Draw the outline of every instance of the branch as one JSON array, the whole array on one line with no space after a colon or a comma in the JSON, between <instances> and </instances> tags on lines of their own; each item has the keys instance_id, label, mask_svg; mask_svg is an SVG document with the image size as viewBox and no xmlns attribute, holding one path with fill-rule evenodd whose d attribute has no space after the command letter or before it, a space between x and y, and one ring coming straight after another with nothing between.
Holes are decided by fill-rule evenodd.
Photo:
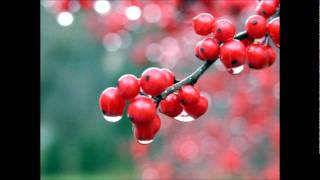
<instances>
[{"instance_id":1,"label":"branch","mask_svg":"<svg viewBox=\"0 0 320 180\"><path fill-rule=\"evenodd\" d=\"M157 104L158 105L162 99L164 99L170 94L178 90L183 86L188 84L191 85L195 84L202 75L217 59L212 61L207 61L202 65L195 71L191 74L182 80L176 83L169 87L158 96L154 98L154 99ZM243 31L239 33L233 38L239 40L244 39L248 37L247 33L244 31Z\"/></svg>"},{"instance_id":2,"label":"branch","mask_svg":"<svg viewBox=\"0 0 320 180\"><path fill-rule=\"evenodd\" d=\"M176 83L169 87L159 95L155 97L154 96L154 100L158 106L161 100L164 99L170 94L178 90L183 86L188 84L191 85L195 84L202 75L210 66L215 63L217 59L212 61L207 61L202 65L195 71L191 74L182 80L180 81L176 81L174 82ZM234 38L240 40L248 38L248 34L244 31L242 31L235 35ZM270 19L270 20L274 18L279 16L280 12L280 7L275 14Z\"/></svg>"}]
</instances>

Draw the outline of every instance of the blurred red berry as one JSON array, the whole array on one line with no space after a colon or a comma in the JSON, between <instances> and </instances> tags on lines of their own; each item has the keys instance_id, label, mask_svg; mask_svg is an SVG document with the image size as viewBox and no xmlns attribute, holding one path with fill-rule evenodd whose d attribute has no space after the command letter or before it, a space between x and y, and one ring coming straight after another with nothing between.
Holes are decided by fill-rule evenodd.
<instances>
[{"instance_id":1,"label":"blurred red berry","mask_svg":"<svg viewBox=\"0 0 320 180\"><path fill-rule=\"evenodd\" d=\"M219 54L219 45L212 37L208 37L200 41L199 48L200 52L202 57L204 57L204 60L210 61L214 61L218 58Z\"/></svg>"},{"instance_id":2,"label":"blurred red berry","mask_svg":"<svg viewBox=\"0 0 320 180\"><path fill-rule=\"evenodd\" d=\"M128 99L135 98L133 97L137 96L140 90L140 87L139 82L136 76L130 74L126 74L122 76L121 76L118 81L118 89L119 93L123 98Z\"/></svg>"},{"instance_id":3,"label":"blurred red berry","mask_svg":"<svg viewBox=\"0 0 320 180\"><path fill-rule=\"evenodd\" d=\"M279 47L280 47L280 18L278 17L274 19L269 22L267 26L268 33L276 46Z\"/></svg>"},{"instance_id":4,"label":"blurred red berry","mask_svg":"<svg viewBox=\"0 0 320 180\"><path fill-rule=\"evenodd\" d=\"M221 164L227 171L232 172L236 172L240 170L241 166L241 156L239 152L234 149L230 149L230 150L225 151L225 153L223 153L222 158L221 156L222 160Z\"/></svg>"},{"instance_id":5,"label":"blurred red berry","mask_svg":"<svg viewBox=\"0 0 320 180\"><path fill-rule=\"evenodd\" d=\"M238 40L234 39L235 40L231 40L223 44L220 49L220 57L221 61L225 66L227 68L232 68L240 66L244 64L245 63L246 55L246 49L242 42Z\"/></svg>"},{"instance_id":6,"label":"blurred red berry","mask_svg":"<svg viewBox=\"0 0 320 180\"><path fill-rule=\"evenodd\" d=\"M143 91L148 94L154 96L161 94L166 88L167 86L167 81L165 80L166 76L159 68L152 67L145 70L142 74L140 80L140 84Z\"/></svg>"},{"instance_id":7,"label":"blurred red berry","mask_svg":"<svg viewBox=\"0 0 320 180\"><path fill-rule=\"evenodd\" d=\"M267 24L266 20L263 16L257 15L252 15L246 20L245 25L245 29L249 36L253 38L259 38L263 37L266 33L266 24Z\"/></svg>"},{"instance_id":8,"label":"blurred red berry","mask_svg":"<svg viewBox=\"0 0 320 180\"><path fill-rule=\"evenodd\" d=\"M202 96L200 96L199 100L194 104L186 105L183 107L186 112L191 116L194 118L199 118L201 116L207 111L208 107L208 101L206 97Z\"/></svg>"},{"instance_id":9,"label":"blurred red berry","mask_svg":"<svg viewBox=\"0 0 320 180\"><path fill-rule=\"evenodd\" d=\"M265 17L265 18L269 18L271 16L276 12L277 6L275 2L271 0L261 0L258 4L256 8L256 13Z\"/></svg>"},{"instance_id":10,"label":"blurred red berry","mask_svg":"<svg viewBox=\"0 0 320 180\"><path fill-rule=\"evenodd\" d=\"M144 96L138 96L134 98L130 103L127 110L127 115L130 120L135 124L138 125L150 123L155 117L156 115L156 105L151 98Z\"/></svg>"},{"instance_id":11,"label":"blurred red berry","mask_svg":"<svg viewBox=\"0 0 320 180\"><path fill-rule=\"evenodd\" d=\"M104 115L109 116L122 116L123 111L125 107L125 99L122 97L120 95L116 87L109 87L102 92L100 96L99 103L100 107L103 112Z\"/></svg>"},{"instance_id":12,"label":"blurred red berry","mask_svg":"<svg viewBox=\"0 0 320 180\"><path fill-rule=\"evenodd\" d=\"M198 89L191 85L187 85L183 86L183 87L179 89L179 97L181 104L186 105L188 105L196 103L198 101L200 97L200 93Z\"/></svg>"},{"instance_id":13,"label":"blurred red berry","mask_svg":"<svg viewBox=\"0 0 320 180\"><path fill-rule=\"evenodd\" d=\"M260 44L252 44L247 47L247 56L248 66L253 69L261 69L267 67L269 64L269 53L264 45L259 43Z\"/></svg>"},{"instance_id":14,"label":"blurred red berry","mask_svg":"<svg viewBox=\"0 0 320 180\"><path fill-rule=\"evenodd\" d=\"M81 8L85 9L86 10L90 10L93 6L94 1L90 0L79 0L79 1Z\"/></svg>"},{"instance_id":15,"label":"blurred red berry","mask_svg":"<svg viewBox=\"0 0 320 180\"><path fill-rule=\"evenodd\" d=\"M225 42L233 38L236 32L236 30L235 26L230 19L223 18L221 19L216 20L213 26L212 32L214 33L214 37L219 41L221 42Z\"/></svg>"},{"instance_id":16,"label":"blurred red berry","mask_svg":"<svg viewBox=\"0 0 320 180\"><path fill-rule=\"evenodd\" d=\"M160 102L160 112L167 115L167 116L171 117L175 117L180 114L183 110L183 108L180 104L179 96L177 94L173 93L171 94L169 94L165 99Z\"/></svg>"},{"instance_id":17,"label":"blurred red berry","mask_svg":"<svg viewBox=\"0 0 320 180\"><path fill-rule=\"evenodd\" d=\"M212 26L214 22L215 19L211 14L207 13L202 13L196 16L192 19L192 24L195 32L200 35L204 36L210 34L211 32Z\"/></svg>"},{"instance_id":18,"label":"blurred red berry","mask_svg":"<svg viewBox=\"0 0 320 180\"><path fill-rule=\"evenodd\" d=\"M56 7L56 11L58 12L69 11L70 9L70 0L61 0L56 2L56 6L54 7Z\"/></svg>"}]
</instances>

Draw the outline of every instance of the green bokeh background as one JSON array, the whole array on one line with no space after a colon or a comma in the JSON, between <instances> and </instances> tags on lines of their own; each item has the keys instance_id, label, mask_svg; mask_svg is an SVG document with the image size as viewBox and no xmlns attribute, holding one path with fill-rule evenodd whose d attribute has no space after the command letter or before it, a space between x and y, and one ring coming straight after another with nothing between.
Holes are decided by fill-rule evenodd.
<instances>
[{"instance_id":1,"label":"green bokeh background","mask_svg":"<svg viewBox=\"0 0 320 180\"><path fill-rule=\"evenodd\" d=\"M139 75L145 67L136 67L131 64L128 55L129 49L124 49L114 53L107 53L101 42L96 41L84 25L84 12L78 12L75 16L73 24L67 27L62 27L58 25L54 16L41 7L41 176L43 180L50 179L95 179L99 178L104 179L135 179L137 176L135 167L132 158L128 149L121 149L127 147L132 137L131 126L126 117L116 124L106 123L103 118L98 105L98 99L101 92L107 87L116 85L117 80L122 74L129 73ZM138 34L132 38L139 38Z\"/></svg>"}]
</instances>

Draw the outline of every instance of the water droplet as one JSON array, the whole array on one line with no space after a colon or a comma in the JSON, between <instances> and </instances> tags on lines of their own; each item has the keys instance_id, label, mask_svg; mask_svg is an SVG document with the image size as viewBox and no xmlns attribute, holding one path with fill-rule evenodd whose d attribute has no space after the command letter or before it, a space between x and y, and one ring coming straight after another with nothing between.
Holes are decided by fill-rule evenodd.
<instances>
[{"instance_id":1,"label":"water droplet","mask_svg":"<svg viewBox=\"0 0 320 180\"><path fill-rule=\"evenodd\" d=\"M196 120L186 112L183 110L178 116L174 117L174 119L182 122L190 122L194 120Z\"/></svg>"},{"instance_id":2,"label":"water droplet","mask_svg":"<svg viewBox=\"0 0 320 180\"><path fill-rule=\"evenodd\" d=\"M111 122L117 122L123 117L121 116L107 116L105 115L103 116L106 121Z\"/></svg>"},{"instance_id":3,"label":"water droplet","mask_svg":"<svg viewBox=\"0 0 320 180\"><path fill-rule=\"evenodd\" d=\"M146 145L149 144L153 142L153 139L149 140L138 140L136 141L140 144Z\"/></svg>"},{"instance_id":4,"label":"water droplet","mask_svg":"<svg viewBox=\"0 0 320 180\"><path fill-rule=\"evenodd\" d=\"M229 69L228 70L229 73L233 75L236 75L241 73L244 69L244 65L243 65Z\"/></svg>"},{"instance_id":5,"label":"water droplet","mask_svg":"<svg viewBox=\"0 0 320 180\"><path fill-rule=\"evenodd\" d=\"M153 142L153 139L149 140L141 140L137 139L137 142L140 144L145 145L149 144ZM132 129L133 135L136 139L137 138L136 135L136 126L135 128L134 124L132 124Z\"/></svg>"}]
</instances>

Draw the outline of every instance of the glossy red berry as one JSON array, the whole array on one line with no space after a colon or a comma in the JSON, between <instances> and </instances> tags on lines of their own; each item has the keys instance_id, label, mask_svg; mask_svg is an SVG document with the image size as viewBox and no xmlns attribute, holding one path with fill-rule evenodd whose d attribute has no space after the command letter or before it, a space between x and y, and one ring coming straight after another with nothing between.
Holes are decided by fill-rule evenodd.
<instances>
[{"instance_id":1,"label":"glossy red berry","mask_svg":"<svg viewBox=\"0 0 320 180\"><path fill-rule=\"evenodd\" d=\"M126 75L121 76L118 81L118 89L119 93L123 98L128 99L135 98L133 97L137 96L140 90L140 87L139 82L136 76L130 74L126 74Z\"/></svg>"},{"instance_id":2,"label":"glossy red berry","mask_svg":"<svg viewBox=\"0 0 320 180\"><path fill-rule=\"evenodd\" d=\"M214 61L218 58L219 54L219 46L218 42L211 37L208 37L200 41L199 48L201 55L204 59L204 60L209 61Z\"/></svg>"},{"instance_id":3,"label":"glossy red berry","mask_svg":"<svg viewBox=\"0 0 320 180\"><path fill-rule=\"evenodd\" d=\"M99 103L100 107L103 112L104 115L109 116L122 116L123 111L125 107L125 100L119 93L116 87L109 87L102 92L100 96Z\"/></svg>"},{"instance_id":4,"label":"glossy red berry","mask_svg":"<svg viewBox=\"0 0 320 180\"><path fill-rule=\"evenodd\" d=\"M166 88L167 86L167 81L165 80L166 76L159 68L156 68L152 67L154 68L149 68L144 71L141 76L140 80L140 84L143 91L148 94L154 96L161 94Z\"/></svg>"},{"instance_id":5,"label":"glossy red berry","mask_svg":"<svg viewBox=\"0 0 320 180\"><path fill-rule=\"evenodd\" d=\"M198 59L203 60L205 60L205 58L201 52L200 50L200 46L202 42L203 41L199 41L196 45L196 46L194 50L195 55Z\"/></svg>"},{"instance_id":6,"label":"glossy red berry","mask_svg":"<svg viewBox=\"0 0 320 180\"><path fill-rule=\"evenodd\" d=\"M200 97L200 93L198 89L191 85L186 85L182 87L179 90L179 97L181 104L185 105L192 104L196 103L199 99Z\"/></svg>"},{"instance_id":7,"label":"glossy red berry","mask_svg":"<svg viewBox=\"0 0 320 180\"><path fill-rule=\"evenodd\" d=\"M242 42L238 40L234 39L235 40L231 40L223 44L220 49L220 57L221 61L225 66L227 68L232 68L240 66L244 64L245 63L246 55L246 49Z\"/></svg>"},{"instance_id":8,"label":"glossy red berry","mask_svg":"<svg viewBox=\"0 0 320 180\"><path fill-rule=\"evenodd\" d=\"M261 0L258 4L256 8L256 13L265 17L265 18L269 18L271 16L276 12L277 6L275 2L271 0Z\"/></svg>"},{"instance_id":9,"label":"glossy red berry","mask_svg":"<svg viewBox=\"0 0 320 180\"><path fill-rule=\"evenodd\" d=\"M245 25L245 29L249 36L253 38L259 38L263 37L266 33L267 29L266 28L267 23L266 19L262 16L258 15L252 15L246 20Z\"/></svg>"},{"instance_id":10,"label":"glossy red berry","mask_svg":"<svg viewBox=\"0 0 320 180\"><path fill-rule=\"evenodd\" d=\"M173 72L171 70L164 68L162 69L161 70L166 78L167 82L166 88L167 87L168 87L174 84L175 77Z\"/></svg>"},{"instance_id":11,"label":"glossy red berry","mask_svg":"<svg viewBox=\"0 0 320 180\"><path fill-rule=\"evenodd\" d=\"M276 58L276 51L270 46L266 46L266 51L268 55L268 65L270 66L275 62Z\"/></svg>"},{"instance_id":12,"label":"glossy red berry","mask_svg":"<svg viewBox=\"0 0 320 180\"><path fill-rule=\"evenodd\" d=\"M202 96L200 96L199 100L194 104L186 105L183 107L186 112L191 116L196 119L197 118L198 118L206 112L208 108L208 101L206 97Z\"/></svg>"},{"instance_id":13,"label":"glossy red berry","mask_svg":"<svg viewBox=\"0 0 320 180\"><path fill-rule=\"evenodd\" d=\"M156 115L156 105L152 99L148 97L144 96L138 96L134 98L130 103L127 110L127 115L130 120L135 124L138 125L150 123L155 117Z\"/></svg>"},{"instance_id":14,"label":"glossy red berry","mask_svg":"<svg viewBox=\"0 0 320 180\"><path fill-rule=\"evenodd\" d=\"M258 43L260 44L252 44L247 47L247 56L248 66L253 69L261 69L267 67L269 64L269 56L266 47L262 44Z\"/></svg>"},{"instance_id":15,"label":"glossy red berry","mask_svg":"<svg viewBox=\"0 0 320 180\"><path fill-rule=\"evenodd\" d=\"M210 34L211 32L212 26L214 22L215 19L211 14L207 13L202 13L196 16L192 19L192 24L195 32L200 35L204 36Z\"/></svg>"},{"instance_id":16,"label":"glossy red berry","mask_svg":"<svg viewBox=\"0 0 320 180\"><path fill-rule=\"evenodd\" d=\"M165 99L160 102L160 112L167 115L167 116L171 117L175 117L180 114L183 110L183 108L180 104L180 100L178 95L174 93L170 94L169 94Z\"/></svg>"},{"instance_id":17,"label":"glossy red berry","mask_svg":"<svg viewBox=\"0 0 320 180\"><path fill-rule=\"evenodd\" d=\"M270 36L272 40L277 47L280 47L280 18L278 17L274 19L269 22L267 26L268 33Z\"/></svg>"},{"instance_id":18,"label":"glossy red berry","mask_svg":"<svg viewBox=\"0 0 320 180\"><path fill-rule=\"evenodd\" d=\"M221 42L225 42L233 38L236 32L236 30L235 26L232 22L232 21L228 19L223 18L221 19L216 20L213 26L212 32L213 32L216 39Z\"/></svg>"},{"instance_id":19,"label":"glossy red berry","mask_svg":"<svg viewBox=\"0 0 320 180\"><path fill-rule=\"evenodd\" d=\"M140 125L138 125L134 124L134 133L137 140L142 144L144 144L140 141L144 141L153 140L156 134L159 130L161 126L161 121L158 115L156 115L153 120L149 122L151 123Z\"/></svg>"}]
</instances>

